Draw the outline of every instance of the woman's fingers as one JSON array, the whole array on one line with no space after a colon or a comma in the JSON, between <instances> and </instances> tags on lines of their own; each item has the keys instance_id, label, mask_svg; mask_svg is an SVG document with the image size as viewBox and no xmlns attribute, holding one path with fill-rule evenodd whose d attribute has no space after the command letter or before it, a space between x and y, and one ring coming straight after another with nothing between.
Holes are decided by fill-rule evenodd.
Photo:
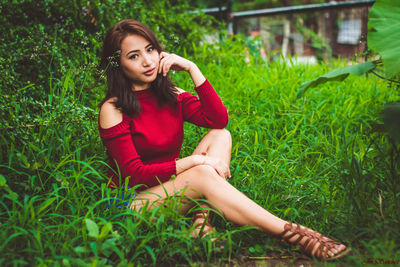
<instances>
[{"instance_id":1,"label":"woman's fingers","mask_svg":"<svg viewBox=\"0 0 400 267\"><path fill-rule=\"evenodd\" d=\"M229 166L226 166L225 164L225 179L227 179L231 177Z\"/></svg>"},{"instance_id":2,"label":"woman's fingers","mask_svg":"<svg viewBox=\"0 0 400 267\"><path fill-rule=\"evenodd\" d=\"M166 76L167 74L171 69L180 71L181 70L188 70L191 62L179 56L174 54L170 54L165 52L161 52L160 55L160 63L158 73L163 74L161 75Z\"/></svg>"},{"instance_id":3,"label":"woman's fingers","mask_svg":"<svg viewBox=\"0 0 400 267\"><path fill-rule=\"evenodd\" d=\"M163 74L161 75L166 76L169 70L168 62L170 61L170 54L168 54L164 52L163 51L160 55L160 59L159 72L157 73Z\"/></svg>"},{"instance_id":4,"label":"woman's fingers","mask_svg":"<svg viewBox=\"0 0 400 267\"><path fill-rule=\"evenodd\" d=\"M216 159L215 165L214 169L215 168L217 172L222 178L227 179L230 175L229 167L224 163L220 161L222 160Z\"/></svg>"},{"instance_id":5,"label":"woman's fingers","mask_svg":"<svg viewBox=\"0 0 400 267\"><path fill-rule=\"evenodd\" d=\"M160 54L160 58L162 58L170 54L164 51L163 50Z\"/></svg>"},{"instance_id":6,"label":"woman's fingers","mask_svg":"<svg viewBox=\"0 0 400 267\"><path fill-rule=\"evenodd\" d=\"M223 176L222 174L221 176L226 179L230 178L231 174L230 176L230 171L229 166L224 163L223 161L219 160L218 161L218 166L220 166L222 171Z\"/></svg>"},{"instance_id":7,"label":"woman's fingers","mask_svg":"<svg viewBox=\"0 0 400 267\"><path fill-rule=\"evenodd\" d=\"M163 71L163 67L165 60L165 58L167 54L168 53L162 52L160 54L160 60L159 65L158 72L160 75Z\"/></svg>"},{"instance_id":8,"label":"woman's fingers","mask_svg":"<svg viewBox=\"0 0 400 267\"><path fill-rule=\"evenodd\" d=\"M174 60L172 55L167 55L161 60L160 65L161 70L160 73L162 73L163 76L166 76L171 68L172 64L174 64Z\"/></svg>"},{"instance_id":9,"label":"woman's fingers","mask_svg":"<svg viewBox=\"0 0 400 267\"><path fill-rule=\"evenodd\" d=\"M225 171L224 170L220 168L216 168L216 170L219 176L220 176L225 179L226 179Z\"/></svg>"},{"instance_id":10,"label":"woman's fingers","mask_svg":"<svg viewBox=\"0 0 400 267\"><path fill-rule=\"evenodd\" d=\"M171 60L171 55L169 55L164 58L163 69L163 75L166 76L170 68Z\"/></svg>"}]
</instances>

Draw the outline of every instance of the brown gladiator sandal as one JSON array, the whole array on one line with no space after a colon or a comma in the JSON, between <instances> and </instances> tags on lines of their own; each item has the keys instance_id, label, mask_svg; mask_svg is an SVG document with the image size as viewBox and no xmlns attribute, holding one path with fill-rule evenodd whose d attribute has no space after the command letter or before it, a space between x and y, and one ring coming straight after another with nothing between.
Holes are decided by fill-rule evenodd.
<instances>
[{"instance_id":1,"label":"brown gladiator sandal","mask_svg":"<svg viewBox=\"0 0 400 267\"><path fill-rule=\"evenodd\" d=\"M214 231L214 230L209 221L210 215L207 215L207 213L202 211L198 211L193 215L192 220L192 222L195 227L194 228L195 231L198 231L198 234L194 234L194 236L198 236L201 238L202 238ZM198 221L200 219L204 220L200 223L196 223L197 219Z\"/></svg>"},{"instance_id":2,"label":"brown gladiator sandal","mask_svg":"<svg viewBox=\"0 0 400 267\"><path fill-rule=\"evenodd\" d=\"M331 239L306 227L295 224L290 223L286 223L284 227L284 231L279 235L282 237L282 241L286 241L293 244L297 245L299 244L304 252L310 256L322 260L329 261L337 259L342 257L349 253L351 249L342 244ZM305 244L300 245L300 241L304 238L307 238L304 243ZM295 236L298 235L298 238L293 241L288 241ZM336 253L332 252L332 249L336 249L338 251ZM329 255L328 253L330 251L335 255ZM343 247L342 250L338 248Z\"/></svg>"},{"instance_id":3,"label":"brown gladiator sandal","mask_svg":"<svg viewBox=\"0 0 400 267\"><path fill-rule=\"evenodd\" d=\"M192 236L197 236L201 238L203 238L206 236L216 232L214 228L212 226L209 221L211 217L211 213L209 213L202 211L198 211L193 215L192 220L192 222L194 226L194 231L195 229L196 233L193 233ZM217 238L213 238L211 239L214 248L218 248L221 250L225 249L224 248L222 241ZM200 223L196 223L197 219L198 221L200 219L204 220Z\"/></svg>"}]
</instances>

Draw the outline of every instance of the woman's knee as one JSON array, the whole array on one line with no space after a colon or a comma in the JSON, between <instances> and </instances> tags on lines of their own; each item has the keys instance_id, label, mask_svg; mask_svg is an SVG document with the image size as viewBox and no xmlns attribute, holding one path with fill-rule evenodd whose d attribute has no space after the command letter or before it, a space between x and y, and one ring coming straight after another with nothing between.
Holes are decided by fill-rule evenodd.
<instances>
[{"instance_id":1,"label":"woman's knee","mask_svg":"<svg viewBox=\"0 0 400 267\"><path fill-rule=\"evenodd\" d=\"M198 175L207 176L214 175L212 174L216 173L215 169L209 165L205 165L205 164L203 165L197 165L191 168L194 172L198 173Z\"/></svg>"},{"instance_id":2,"label":"woman's knee","mask_svg":"<svg viewBox=\"0 0 400 267\"><path fill-rule=\"evenodd\" d=\"M197 176L198 178L197 182L198 182L203 186L207 186L205 187L212 186L218 186L218 183L225 181L217 172L214 168L208 165L200 165L193 167L195 172L197 172Z\"/></svg>"},{"instance_id":3,"label":"woman's knee","mask_svg":"<svg viewBox=\"0 0 400 267\"><path fill-rule=\"evenodd\" d=\"M218 174L214 168L208 165L198 165L189 169L182 178L185 180L185 184L190 187L191 186L195 186L195 187L207 185L212 184L216 182L220 179L222 179Z\"/></svg>"},{"instance_id":4,"label":"woman's knee","mask_svg":"<svg viewBox=\"0 0 400 267\"><path fill-rule=\"evenodd\" d=\"M225 128L221 129L213 129L209 131L216 135L220 136L222 138L231 139L231 135L229 131Z\"/></svg>"},{"instance_id":5,"label":"woman's knee","mask_svg":"<svg viewBox=\"0 0 400 267\"><path fill-rule=\"evenodd\" d=\"M209 131L214 135L214 136L220 140L226 141L227 143L231 144L232 142L232 138L230 133L227 129L223 128L224 129L213 129Z\"/></svg>"}]
</instances>

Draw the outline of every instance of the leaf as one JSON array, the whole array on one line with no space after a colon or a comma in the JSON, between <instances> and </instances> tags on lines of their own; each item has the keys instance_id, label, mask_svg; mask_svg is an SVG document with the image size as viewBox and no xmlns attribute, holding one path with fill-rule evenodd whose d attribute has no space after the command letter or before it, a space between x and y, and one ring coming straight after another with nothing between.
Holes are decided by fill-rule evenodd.
<instances>
[{"instance_id":1,"label":"leaf","mask_svg":"<svg viewBox=\"0 0 400 267\"><path fill-rule=\"evenodd\" d=\"M111 230L112 232L112 224L109 222L105 224L102 228L99 238L100 240L105 238L108 234Z\"/></svg>"},{"instance_id":2,"label":"leaf","mask_svg":"<svg viewBox=\"0 0 400 267\"><path fill-rule=\"evenodd\" d=\"M307 89L325 83L329 81L343 81L350 74L359 76L364 74L377 67L374 62L369 61L362 63L356 65L348 66L341 68L335 69L312 80L304 83L301 86L298 93L297 98L299 98L305 93Z\"/></svg>"},{"instance_id":3,"label":"leaf","mask_svg":"<svg viewBox=\"0 0 400 267\"><path fill-rule=\"evenodd\" d=\"M96 223L93 221L89 219L85 219L86 226L88 230L88 234L89 236L94 238L98 238L99 234L99 229Z\"/></svg>"},{"instance_id":4,"label":"leaf","mask_svg":"<svg viewBox=\"0 0 400 267\"><path fill-rule=\"evenodd\" d=\"M41 205L37 212L38 215L45 209L54 202L57 198L55 197L48 199L43 203Z\"/></svg>"},{"instance_id":5,"label":"leaf","mask_svg":"<svg viewBox=\"0 0 400 267\"><path fill-rule=\"evenodd\" d=\"M95 256L96 259L98 256L97 246L96 242L92 241L94 242L90 242L90 247L91 247L93 252ZM95 266L97 265L92 265Z\"/></svg>"},{"instance_id":6,"label":"leaf","mask_svg":"<svg viewBox=\"0 0 400 267\"><path fill-rule=\"evenodd\" d=\"M113 250L119 251L117 247L116 246L116 238L109 238L111 239L107 239L104 243L103 242L100 249L101 253L108 257L115 251Z\"/></svg>"},{"instance_id":7,"label":"leaf","mask_svg":"<svg viewBox=\"0 0 400 267\"><path fill-rule=\"evenodd\" d=\"M386 70L387 75L391 77L400 73L400 0L379 0L374 4L369 13L368 32L368 46L382 57L382 60Z\"/></svg>"},{"instance_id":8,"label":"leaf","mask_svg":"<svg viewBox=\"0 0 400 267\"><path fill-rule=\"evenodd\" d=\"M385 104L384 111L384 123L390 137L394 139L396 142L400 143L400 102L390 102Z\"/></svg>"},{"instance_id":9,"label":"leaf","mask_svg":"<svg viewBox=\"0 0 400 267\"><path fill-rule=\"evenodd\" d=\"M156 261L156 257L154 253L154 252L150 246L146 245L143 247L147 250L151 257L153 261L154 264Z\"/></svg>"},{"instance_id":10,"label":"leaf","mask_svg":"<svg viewBox=\"0 0 400 267\"><path fill-rule=\"evenodd\" d=\"M7 187L8 185L7 186L7 181L4 176L0 174L0 187Z\"/></svg>"},{"instance_id":11,"label":"leaf","mask_svg":"<svg viewBox=\"0 0 400 267\"><path fill-rule=\"evenodd\" d=\"M13 201L19 200L18 199L18 194L14 192L10 191L8 195L5 195L5 197L11 199Z\"/></svg>"},{"instance_id":12,"label":"leaf","mask_svg":"<svg viewBox=\"0 0 400 267\"><path fill-rule=\"evenodd\" d=\"M73 249L78 255L88 252L87 251L87 249L86 248L81 246L78 246Z\"/></svg>"}]
</instances>

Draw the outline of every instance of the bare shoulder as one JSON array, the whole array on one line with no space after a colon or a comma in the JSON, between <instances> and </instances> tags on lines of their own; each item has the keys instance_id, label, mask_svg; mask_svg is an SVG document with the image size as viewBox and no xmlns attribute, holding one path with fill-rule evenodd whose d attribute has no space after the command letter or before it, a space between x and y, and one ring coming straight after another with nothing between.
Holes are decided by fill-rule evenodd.
<instances>
[{"instance_id":1,"label":"bare shoulder","mask_svg":"<svg viewBox=\"0 0 400 267\"><path fill-rule=\"evenodd\" d=\"M121 111L116 108L112 102L116 100L115 98L111 98L104 102L100 109L100 116L99 120L100 122L100 126L103 128L110 128L122 122L123 118Z\"/></svg>"},{"instance_id":2,"label":"bare shoulder","mask_svg":"<svg viewBox=\"0 0 400 267\"><path fill-rule=\"evenodd\" d=\"M178 92L178 94L182 94L182 93L186 92L186 91L180 88L176 87L175 88Z\"/></svg>"}]
</instances>

